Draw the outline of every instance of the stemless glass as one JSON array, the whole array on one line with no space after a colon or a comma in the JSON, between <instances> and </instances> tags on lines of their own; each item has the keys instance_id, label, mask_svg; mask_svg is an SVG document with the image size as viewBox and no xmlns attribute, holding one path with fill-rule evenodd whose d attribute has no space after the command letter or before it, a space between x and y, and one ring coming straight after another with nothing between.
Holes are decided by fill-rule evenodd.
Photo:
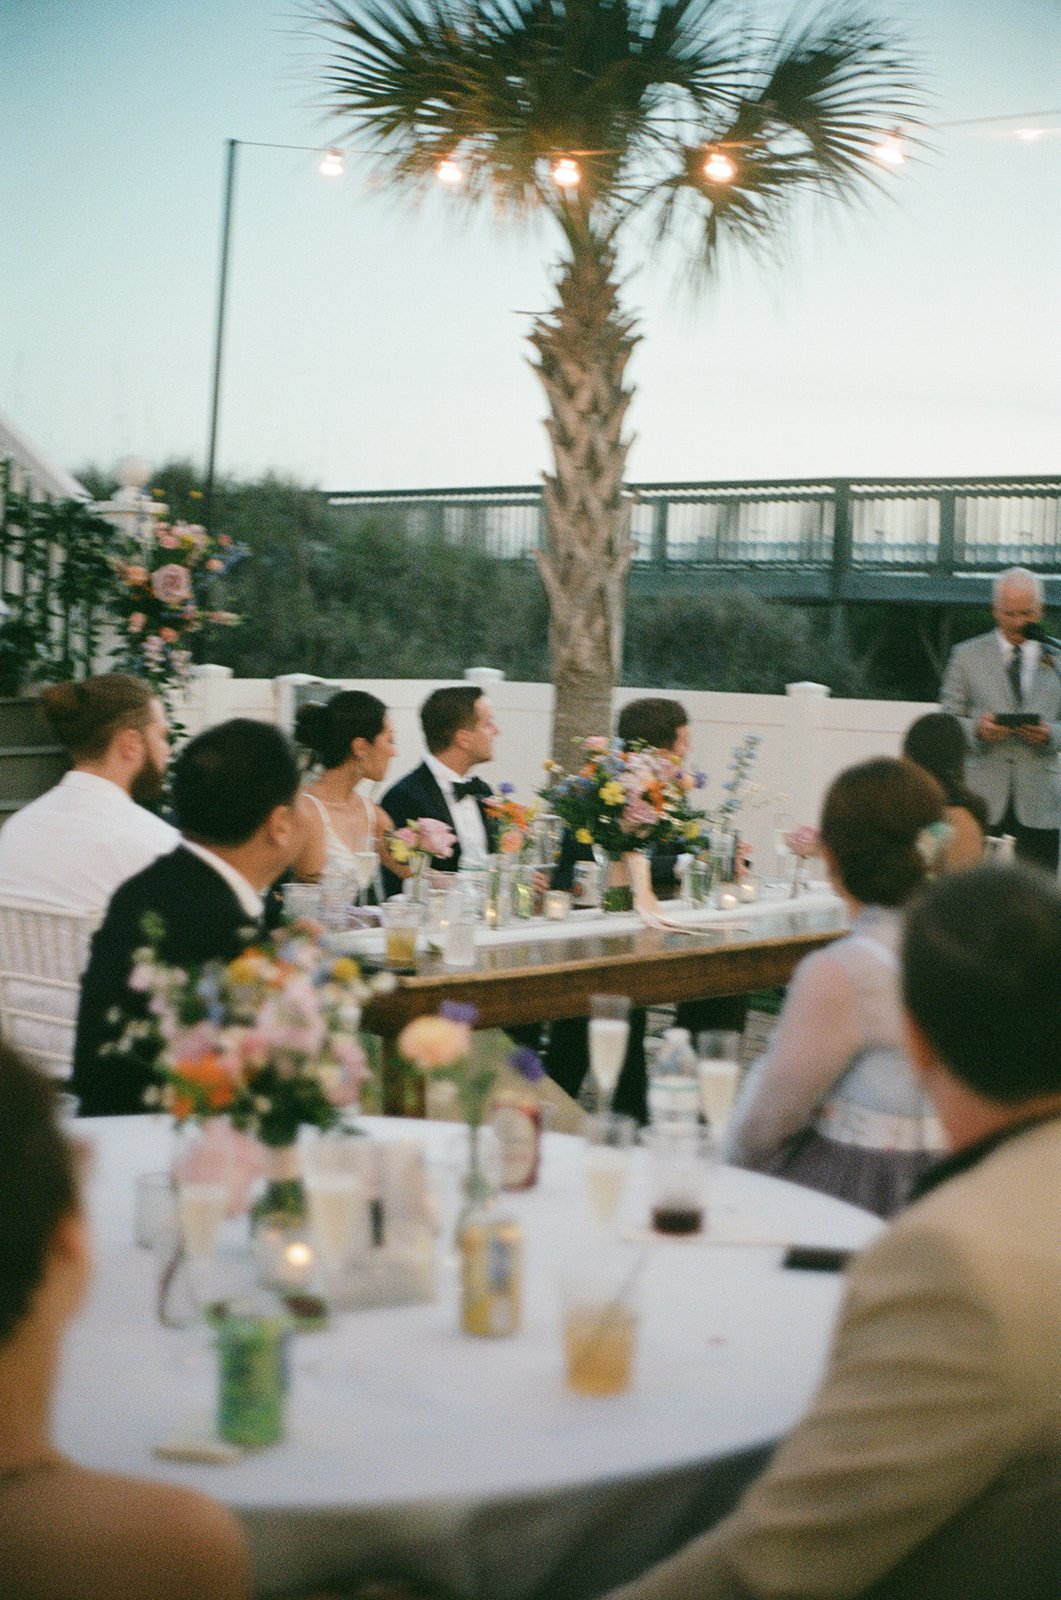
<instances>
[{"instance_id":1,"label":"stemless glass","mask_svg":"<svg viewBox=\"0 0 1061 1600\"><path fill-rule=\"evenodd\" d=\"M592 995L589 1025L589 1056L591 1072L598 1091L598 1110L609 1111L624 1060L629 1036L629 1015L631 1003L628 997L616 994Z\"/></svg>"},{"instance_id":2,"label":"stemless glass","mask_svg":"<svg viewBox=\"0 0 1061 1600\"><path fill-rule=\"evenodd\" d=\"M333 1283L354 1257L367 1251L370 1246L369 1199L365 1164L368 1153L364 1139L345 1129L320 1134L307 1146L304 1158L304 1178L311 1238L326 1280Z\"/></svg>"},{"instance_id":3,"label":"stemless glass","mask_svg":"<svg viewBox=\"0 0 1061 1600\"><path fill-rule=\"evenodd\" d=\"M353 896L355 904L360 907L368 904L370 895L374 893L377 900L382 898L379 892L379 860L376 850L365 850L352 853L352 871L354 891Z\"/></svg>"}]
</instances>

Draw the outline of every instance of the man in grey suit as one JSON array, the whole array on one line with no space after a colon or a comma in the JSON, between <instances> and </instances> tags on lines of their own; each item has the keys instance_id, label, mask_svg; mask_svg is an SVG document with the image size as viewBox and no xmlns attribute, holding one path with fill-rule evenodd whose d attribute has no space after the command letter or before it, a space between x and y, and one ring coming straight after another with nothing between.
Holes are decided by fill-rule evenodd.
<instances>
[{"instance_id":1,"label":"man in grey suit","mask_svg":"<svg viewBox=\"0 0 1061 1600\"><path fill-rule=\"evenodd\" d=\"M880 1600L1056 1600L1061 1593L1061 958L1061 892L1044 874L1013 866L983 866L939 880L914 903L908 915L903 957L909 1052L942 1121L953 1153L921 1180L919 1195L852 1267L827 1372L805 1419L789 1435L733 1513L645 1575L613 1594L612 1600L823 1600L856 1595Z\"/></svg>"},{"instance_id":2,"label":"man in grey suit","mask_svg":"<svg viewBox=\"0 0 1061 1600\"><path fill-rule=\"evenodd\" d=\"M1061 817L1061 677L1058 662L1036 641L1024 639L1024 626L1042 621L1045 595L1040 577L1024 568L1014 568L999 575L993 586L993 610L997 630L963 642L952 651L941 690L941 708L962 720L970 753L965 774L970 788L986 801L994 830L1015 835L1017 856L1057 873Z\"/></svg>"}]
</instances>

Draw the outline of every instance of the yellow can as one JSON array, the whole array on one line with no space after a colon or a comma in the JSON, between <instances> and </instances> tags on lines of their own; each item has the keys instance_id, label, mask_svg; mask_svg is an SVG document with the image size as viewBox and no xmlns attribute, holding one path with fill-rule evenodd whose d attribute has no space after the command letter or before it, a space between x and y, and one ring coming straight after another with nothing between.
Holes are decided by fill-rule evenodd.
<instances>
[{"instance_id":1,"label":"yellow can","mask_svg":"<svg viewBox=\"0 0 1061 1600\"><path fill-rule=\"evenodd\" d=\"M512 1335L520 1330L522 1315L523 1239L521 1226L513 1219L476 1212L468 1219L461 1233L462 1276L461 1325L463 1331L476 1336L495 1337Z\"/></svg>"}]
</instances>

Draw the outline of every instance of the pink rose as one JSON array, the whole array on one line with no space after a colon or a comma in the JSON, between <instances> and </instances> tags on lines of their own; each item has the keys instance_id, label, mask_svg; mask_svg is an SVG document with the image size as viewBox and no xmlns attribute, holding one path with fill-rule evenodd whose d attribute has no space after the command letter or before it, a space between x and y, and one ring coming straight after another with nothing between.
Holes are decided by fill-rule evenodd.
<instances>
[{"instance_id":1,"label":"pink rose","mask_svg":"<svg viewBox=\"0 0 1061 1600\"><path fill-rule=\"evenodd\" d=\"M584 748L586 752L601 753L606 752L609 748L609 741L607 737L601 736L592 736L584 739Z\"/></svg>"},{"instance_id":2,"label":"pink rose","mask_svg":"<svg viewBox=\"0 0 1061 1600\"><path fill-rule=\"evenodd\" d=\"M452 855L456 842L456 833L445 823L434 818L424 817L419 819L415 825L419 835L419 847L433 857L444 859Z\"/></svg>"},{"instance_id":3,"label":"pink rose","mask_svg":"<svg viewBox=\"0 0 1061 1600\"><path fill-rule=\"evenodd\" d=\"M135 612L129 616L127 625L130 632L137 633L143 630L146 625L147 619L145 614L141 612Z\"/></svg>"},{"instance_id":4,"label":"pink rose","mask_svg":"<svg viewBox=\"0 0 1061 1600\"><path fill-rule=\"evenodd\" d=\"M432 1015L416 1018L403 1029L398 1038L398 1047L403 1056L422 1071L427 1071L454 1066L468 1054L471 1046L471 1030L468 1025L445 1017Z\"/></svg>"},{"instance_id":5,"label":"pink rose","mask_svg":"<svg viewBox=\"0 0 1061 1600\"><path fill-rule=\"evenodd\" d=\"M815 856L818 852L820 841L817 829L810 825L802 825L783 836L785 847L795 856L802 860Z\"/></svg>"},{"instance_id":6,"label":"pink rose","mask_svg":"<svg viewBox=\"0 0 1061 1600\"><path fill-rule=\"evenodd\" d=\"M157 569L151 576L151 589L155 596L161 603L174 606L182 604L191 598L191 583L187 569L178 563L169 563Z\"/></svg>"},{"instance_id":7,"label":"pink rose","mask_svg":"<svg viewBox=\"0 0 1061 1600\"><path fill-rule=\"evenodd\" d=\"M179 540L177 536L167 528L159 528L156 535L156 541L159 546L164 549L171 550L178 548L179 544Z\"/></svg>"},{"instance_id":8,"label":"pink rose","mask_svg":"<svg viewBox=\"0 0 1061 1600\"><path fill-rule=\"evenodd\" d=\"M205 564L206 570L213 573L220 573L224 571L224 564L222 560L216 557L210 557Z\"/></svg>"}]
</instances>

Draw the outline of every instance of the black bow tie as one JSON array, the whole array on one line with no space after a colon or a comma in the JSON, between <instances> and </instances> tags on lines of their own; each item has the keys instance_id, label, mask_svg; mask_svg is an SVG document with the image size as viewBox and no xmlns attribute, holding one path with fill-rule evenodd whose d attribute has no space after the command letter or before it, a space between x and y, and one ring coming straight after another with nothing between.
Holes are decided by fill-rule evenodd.
<instances>
[{"instance_id":1,"label":"black bow tie","mask_svg":"<svg viewBox=\"0 0 1061 1600\"><path fill-rule=\"evenodd\" d=\"M453 783L453 799L458 802L469 796L476 798L487 798L491 793L489 786L481 779L474 777L466 781Z\"/></svg>"}]
</instances>

